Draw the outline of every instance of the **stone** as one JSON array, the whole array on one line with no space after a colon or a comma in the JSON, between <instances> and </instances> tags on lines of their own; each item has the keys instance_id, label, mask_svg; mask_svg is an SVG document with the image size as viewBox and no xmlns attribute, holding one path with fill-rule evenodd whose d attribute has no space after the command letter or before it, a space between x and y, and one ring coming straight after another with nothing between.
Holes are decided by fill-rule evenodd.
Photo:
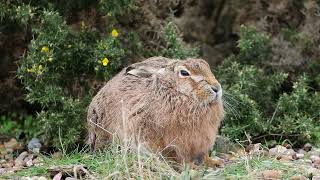
<instances>
[{"instance_id":1,"label":"stone","mask_svg":"<svg viewBox=\"0 0 320 180\"><path fill-rule=\"evenodd\" d=\"M26 165L26 162L23 160L27 157L28 153L28 152L25 151L23 152L16 158L14 162L15 162L15 166L18 167L22 167Z\"/></svg>"},{"instance_id":2,"label":"stone","mask_svg":"<svg viewBox=\"0 0 320 180\"><path fill-rule=\"evenodd\" d=\"M311 175L319 175L320 178L319 170L320 169L318 169L314 167L309 167L311 168L307 168L306 171L307 171L306 174Z\"/></svg>"},{"instance_id":3,"label":"stone","mask_svg":"<svg viewBox=\"0 0 320 180\"><path fill-rule=\"evenodd\" d=\"M318 168L316 169L320 169L320 158L319 160L315 160L313 163L313 167Z\"/></svg>"},{"instance_id":4,"label":"stone","mask_svg":"<svg viewBox=\"0 0 320 180\"><path fill-rule=\"evenodd\" d=\"M282 172L278 170L265 170L261 172L262 178L267 180L268 179L281 179L282 175Z\"/></svg>"},{"instance_id":5,"label":"stone","mask_svg":"<svg viewBox=\"0 0 320 180\"><path fill-rule=\"evenodd\" d=\"M279 155L277 159L281 161L281 162L285 162L292 161L293 160L292 156L288 155L280 155L280 157Z\"/></svg>"},{"instance_id":6,"label":"stone","mask_svg":"<svg viewBox=\"0 0 320 180\"><path fill-rule=\"evenodd\" d=\"M37 179L39 180L47 180L47 178L42 176Z\"/></svg>"},{"instance_id":7,"label":"stone","mask_svg":"<svg viewBox=\"0 0 320 180\"><path fill-rule=\"evenodd\" d=\"M23 160L26 162L30 160L33 160L35 156L33 155L35 154L30 154Z\"/></svg>"},{"instance_id":8,"label":"stone","mask_svg":"<svg viewBox=\"0 0 320 180\"><path fill-rule=\"evenodd\" d=\"M315 155L311 155L310 158L311 161L314 162L318 160L320 160L320 157Z\"/></svg>"},{"instance_id":9,"label":"stone","mask_svg":"<svg viewBox=\"0 0 320 180\"><path fill-rule=\"evenodd\" d=\"M32 138L29 142L27 146L28 150L35 153L39 153L42 146L42 145L39 139L37 138Z\"/></svg>"},{"instance_id":10,"label":"stone","mask_svg":"<svg viewBox=\"0 0 320 180\"><path fill-rule=\"evenodd\" d=\"M313 149L307 153L311 156L313 155L316 156L320 156L320 150L318 149Z\"/></svg>"},{"instance_id":11,"label":"stone","mask_svg":"<svg viewBox=\"0 0 320 180\"><path fill-rule=\"evenodd\" d=\"M33 160L31 159L27 160L29 161L25 161L27 167L29 167L33 166Z\"/></svg>"},{"instance_id":12,"label":"stone","mask_svg":"<svg viewBox=\"0 0 320 180\"><path fill-rule=\"evenodd\" d=\"M12 168L14 164L12 163L14 162L9 162L2 164L2 167L5 168Z\"/></svg>"},{"instance_id":13,"label":"stone","mask_svg":"<svg viewBox=\"0 0 320 180\"><path fill-rule=\"evenodd\" d=\"M11 148L6 148L6 153L4 154L10 154L14 152L15 151Z\"/></svg>"},{"instance_id":14,"label":"stone","mask_svg":"<svg viewBox=\"0 0 320 180\"><path fill-rule=\"evenodd\" d=\"M13 158L12 154L6 154L4 157L4 159L9 160L13 160Z\"/></svg>"},{"instance_id":15,"label":"stone","mask_svg":"<svg viewBox=\"0 0 320 180\"><path fill-rule=\"evenodd\" d=\"M290 176L290 180L308 180L308 178L302 175L295 175L291 177Z\"/></svg>"},{"instance_id":16,"label":"stone","mask_svg":"<svg viewBox=\"0 0 320 180\"><path fill-rule=\"evenodd\" d=\"M292 149L288 149L282 154L289 156L293 156L297 153Z\"/></svg>"},{"instance_id":17,"label":"stone","mask_svg":"<svg viewBox=\"0 0 320 180\"><path fill-rule=\"evenodd\" d=\"M277 145L276 147L269 149L269 155L272 156L279 156L283 154L287 151L287 148L284 147L280 145Z\"/></svg>"},{"instance_id":18,"label":"stone","mask_svg":"<svg viewBox=\"0 0 320 180\"><path fill-rule=\"evenodd\" d=\"M320 180L320 176L314 176L313 175L312 180Z\"/></svg>"},{"instance_id":19,"label":"stone","mask_svg":"<svg viewBox=\"0 0 320 180\"><path fill-rule=\"evenodd\" d=\"M33 160L33 164L36 166L38 166L42 165L42 163L43 159L39 157L38 157Z\"/></svg>"},{"instance_id":20,"label":"stone","mask_svg":"<svg viewBox=\"0 0 320 180\"><path fill-rule=\"evenodd\" d=\"M20 146L19 145L16 139L15 138L11 138L13 139L10 139L10 141L4 143L4 147L7 149L16 149Z\"/></svg>"},{"instance_id":21,"label":"stone","mask_svg":"<svg viewBox=\"0 0 320 180\"><path fill-rule=\"evenodd\" d=\"M310 143L306 143L303 147L303 150L307 151L307 152L311 150L312 149L312 145Z\"/></svg>"},{"instance_id":22,"label":"stone","mask_svg":"<svg viewBox=\"0 0 320 180\"><path fill-rule=\"evenodd\" d=\"M287 143L286 143L282 145L288 149L292 149L292 148L291 144Z\"/></svg>"},{"instance_id":23,"label":"stone","mask_svg":"<svg viewBox=\"0 0 320 180\"><path fill-rule=\"evenodd\" d=\"M297 153L302 154L306 154L306 151L302 149L299 149L297 152Z\"/></svg>"},{"instance_id":24,"label":"stone","mask_svg":"<svg viewBox=\"0 0 320 180\"><path fill-rule=\"evenodd\" d=\"M304 154L300 153L296 153L296 154L292 156L294 160L295 158L296 160L299 159L303 159L304 158Z\"/></svg>"},{"instance_id":25,"label":"stone","mask_svg":"<svg viewBox=\"0 0 320 180\"><path fill-rule=\"evenodd\" d=\"M6 171L6 169L4 168L0 168L0 175L5 173Z\"/></svg>"},{"instance_id":26,"label":"stone","mask_svg":"<svg viewBox=\"0 0 320 180\"><path fill-rule=\"evenodd\" d=\"M76 178L70 177L66 177L68 178L65 178L65 180L79 180Z\"/></svg>"},{"instance_id":27,"label":"stone","mask_svg":"<svg viewBox=\"0 0 320 180\"><path fill-rule=\"evenodd\" d=\"M32 180L32 178L30 177L22 177L21 180Z\"/></svg>"},{"instance_id":28,"label":"stone","mask_svg":"<svg viewBox=\"0 0 320 180\"><path fill-rule=\"evenodd\" d=\"M0 161L0 165L5 163L8 162L4 159L1 159Z\"/></svg>"}]
</instances>

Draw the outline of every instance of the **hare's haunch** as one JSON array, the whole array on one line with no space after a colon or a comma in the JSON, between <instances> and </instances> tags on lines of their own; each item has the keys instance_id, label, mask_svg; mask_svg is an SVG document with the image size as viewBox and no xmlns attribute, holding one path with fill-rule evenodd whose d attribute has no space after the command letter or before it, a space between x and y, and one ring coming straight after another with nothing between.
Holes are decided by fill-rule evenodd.
<instances>
[{"instance_id":1,"label":"hare's haunch","mask_svg":"<svg viewBox=\"0 0 320 180\"><path fill-rule=\"evenodd\" d=\"M224 116L224 112L222 100L222 90L220 84L215 78L208 65L204 60L198 59L174 60L161 57L154 57L132 65L124 69L107 83L98 93L93 99L88 109L87 124L89 133L88 142L94 150L107 144L116 136L123 140L131 138L136 142L142 142L151 150L156 152L161 151L165 156L174 158L178 162L183 162L199 164L204 163L209 166L213 166L217 164L208 157L208 152L213 145L221 122Z\"/></svg>"}]
</instances>

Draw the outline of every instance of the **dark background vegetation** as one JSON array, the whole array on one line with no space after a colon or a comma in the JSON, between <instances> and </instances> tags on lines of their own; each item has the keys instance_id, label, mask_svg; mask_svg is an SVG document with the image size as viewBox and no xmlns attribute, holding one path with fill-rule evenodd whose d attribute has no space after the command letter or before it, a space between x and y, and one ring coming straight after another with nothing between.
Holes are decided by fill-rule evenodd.
<instances>
[{"instance_id":1,"label":"dark background vegetation","mask_svg":"<svg viewBox=\"0 0 320 180\"><path fill-rule=\"evenodd\" d=\"M224 89L224 101L227 113L221 132L233 140L244 140L262 142L274 139L281 141L288 139L293 145L309 142L320 144L320 2L315 0L236 0L232 1L220 0L71 0L5 0L0 2L0 134L15 137L22 140L27 140L34 136L39 137L45 144L59 148L63 145L70 146L83 143L85 135L85 110L92 97L102 85L123 67L131 63L140 61L151 56L164 56L172 58L201 57L208 61ZM108 58L109 64L104 66L101 62L104 58ZM112 36L113 29L118 32L120 36Z\"/></svg>"}]
</instances>

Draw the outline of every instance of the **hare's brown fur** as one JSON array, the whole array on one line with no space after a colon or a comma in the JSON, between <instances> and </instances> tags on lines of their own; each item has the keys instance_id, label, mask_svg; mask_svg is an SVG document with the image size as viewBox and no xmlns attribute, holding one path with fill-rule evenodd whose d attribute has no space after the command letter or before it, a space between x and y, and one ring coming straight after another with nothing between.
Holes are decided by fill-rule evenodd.
<instances>
[{"instance_id":1,"label":"hare's brown fur","mask_svg":"<svg viewBox=\"0 0 320 180\"><path fill-rule=\"evenodd\" d=\"M172 156L177 162L191 162L200 163L208 157L208 152L213 145L221 122L224 115L222 100L218 99L213 103L203 103L201 98L205 98L207 91L200 90L196 82L189 82L185 85L179 85L180 81L175 81L173 70L179 64L183 65L189 69L191 73L199 74L204 77L202 80L212 85L218 84L208 65L204 60L196 59L189 59L182 61L178 61L161 57L155 57L139 63L134 64L124 69L106 84L93 99L88 109L88 115L87 120L89 136L88 141L92 148L98 148L109 143L115 135L124 140L125 139L133 138L135 142L142 142L150 149L154 151L161 151L167 156ZM183 93L187 88L196 98ZM178 86L184 90L178 91ZM138 70L141 74L134 74ZM181 80L181 82L189 81L191 80Z\"/></svg>"}]
</instances>

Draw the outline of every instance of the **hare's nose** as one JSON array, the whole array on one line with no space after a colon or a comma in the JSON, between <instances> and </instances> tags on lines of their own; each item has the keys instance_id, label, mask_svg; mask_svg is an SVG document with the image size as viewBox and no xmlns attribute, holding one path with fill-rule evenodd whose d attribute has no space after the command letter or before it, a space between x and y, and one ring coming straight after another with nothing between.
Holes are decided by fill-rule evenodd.
<instances>
[{"instance_id":1,"label":"hare's nose","mask_svg":"<svg viewBox=\"0 0 320 180\"><path fill-rule=\"evenodd\" d=\"M216 85L211 86L211 89L216 93L218 93L221 89L221 85L220 84L216 84Z\"/></svg>"}]
</instances>

